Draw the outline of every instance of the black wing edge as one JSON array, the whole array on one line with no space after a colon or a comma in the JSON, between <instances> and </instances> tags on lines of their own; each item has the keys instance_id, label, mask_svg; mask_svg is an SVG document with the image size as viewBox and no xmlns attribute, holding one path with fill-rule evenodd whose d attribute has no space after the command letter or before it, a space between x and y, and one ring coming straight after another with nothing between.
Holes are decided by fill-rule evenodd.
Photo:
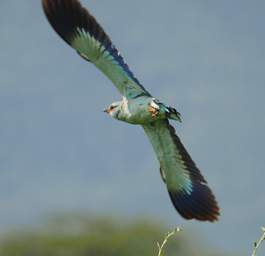
<instances>
[{"instance_id":1,"label":"black wing edge","mask_svg":"<svg viewBox=\"0 0 265 256\"><path fill-rule=\"evenodd\" d=\"M174 206L179 213L182 217L189 220L194 219L201 221L205 221L214 222L218 220L220 213L219 207L213 194L209 187L207 185L196 182L197 183L193 183L192 192L189 194L185 192L179 191L168 191L171 200Z\"/></svg>"},{"instance_id":2,"label":"black wing edge","mask_svg":"<svg viewBox=\"0 0 265 256\"><path fill-rule=\"evenodd\" d=\"M78 0L42 0L43 9L48 20L51 25L54 29L67 43L71 45L72 40L77 36L77 28L83 29L87 32L107 48L112 44L110 39L108 36L97 22L95 18L84 8Z\"/></svg>"},{"instance_id":3,"label":"black wing edge","mask_svg":"<svg viewBox=\"0 0 265 256\"><path fill-rule=\"evenodd\" d=\"M174 127L171 126L167 120L168 128L177 148L186 167L189 172L191 178L192 184L192 190L189 194L185 191L168 191L172 202L176 209L180 214L180 215L186 219L196 219L202 221L208 221L212 222L217 221L220 214L220 210L217 202L214 195L211 190L207 185L207 183L200 171L184 147L179 138L176 134Z\"/></svg>"},{"instance_id":4,"label":"black wing edge","mask_svg":"<svg viewBox=\"0 0 265 256\"><path fill-rule=\"evenodd\" d=\"M60 36L60 37L70 45L71 43L78 34L77 28L81 29L87 32L104 46L105 50L107 50L133 81L139 85L146 93L144 94L149 95L149 94L134 75L131 71L121 55L111 41L109 37L93 16L84 8L78 0L42 0L42 4L44 12L49 22L54 29Z\"/></svg>"}]
</instances>

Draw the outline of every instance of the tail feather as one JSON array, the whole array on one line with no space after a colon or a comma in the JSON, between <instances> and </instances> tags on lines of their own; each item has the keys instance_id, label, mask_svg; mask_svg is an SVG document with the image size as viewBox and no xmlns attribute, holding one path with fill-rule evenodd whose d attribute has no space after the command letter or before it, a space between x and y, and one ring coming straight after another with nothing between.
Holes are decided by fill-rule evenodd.
<instances>
[{"instance_id":1,"label":"tail feather","mask_svg":"<svg viewBox=\"0 0 265 256\"><path fill-rule=\"evenodd\" d=\"M167 118L175 120L181 122L181 115L176 109L171 107L167 107L168 114Z\"/></svg>"},{"instance_id":2,"label":"tail feather","mask_svg":"<svg viewBox=\"0 0 265 256\"><path fill-rule=\"evenodd\" d=\"M196 219L202 221L208 221L213 222L218 220L219 212L219 208L216 201L214 196L209 187L205 183L197 182L192 183L192 191L189 193L183 190L181 191L173 191L169 190L169 194L172 202L176 209L180 214L183 217L187 219Z\"/></svg>"}]
</instances>

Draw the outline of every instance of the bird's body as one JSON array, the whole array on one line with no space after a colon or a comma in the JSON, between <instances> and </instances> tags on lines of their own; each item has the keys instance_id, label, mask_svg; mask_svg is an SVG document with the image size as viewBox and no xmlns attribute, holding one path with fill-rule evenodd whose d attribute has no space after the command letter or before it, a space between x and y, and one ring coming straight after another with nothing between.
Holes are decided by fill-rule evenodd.
<instances>
[{"instance_id":1,"label":"bird's body","mask_svg":"<svg viewBox=\"0 0 265 256\"><path fill-rule=\"evenodd\" d=\"M112 117L118 120L126 122L132 124L144 125L149 124L155 121L169 118L174 119L180 121L180 117L178 112L172 108L168 107L154 98L149 96L141 96L134 99L129 100L125 97L119 102L113 102L105 112L109 113ZM112 109L116 104L118 106Z\"/></svg>"},{"instance_id":2,"label":"bird's body","mask_svg":"<svg viewBox=\"0 0 265 256\"><path fill-rule=\"evenodd\" d=\"M187 219L195 219L203 221L214 221L218 219L219 213L219 208L213 194L208 186L206 181L193 161L176 134L174 128L169 124L169 119L180 121L180 115L175 108L170 107L162 103L151 95L141 84L131 71L119 52L113 44L108 36L97 22L95 18L82 6L78 0L42 0L43 8L46 15L50 23L54 29L70 46L74 48L81 57L92 63L106 75L111 80L118 90L123 96L122 100L111 104L105 111L112 117L118 120L133 124L142 126L152 145L159 161L161 177L166 184L172 203L180 214Z\"/></svg>"}]
</instances>

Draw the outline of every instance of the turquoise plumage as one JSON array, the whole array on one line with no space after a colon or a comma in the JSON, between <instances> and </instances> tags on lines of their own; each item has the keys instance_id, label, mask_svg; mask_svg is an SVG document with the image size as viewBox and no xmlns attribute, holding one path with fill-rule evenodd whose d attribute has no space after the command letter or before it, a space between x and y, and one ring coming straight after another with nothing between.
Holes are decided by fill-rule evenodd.
<instances>
[{"instance_id":1,"label":"turquoise plumage","mask_svg":"<svg viewBox=\"0 0 265 256\"><path fill-rule=\"evenodd\" d=\"M151 95L140 83L131 71L118 51L111 41L109 37L91 14L82 6L78 0L42 0L43 8L46 15L51 25L54 29L69 45L75 49L82 58L92 63L106 75L111 80L118 90L123 96L122 100L111 104L105 111L112 117L118 120L137 125L142 125L153 147L159 161L161 176L167 187L172 202L178 212L186 219L195 219L203 221L214 221L218 219L219 213L219 207L212 192L208 186L206 181L193 161L176 134L174 128L169 124L169 119L180 121L180 115L175 109L164 104L151 96Z\"/></svg>"}]
</instances>

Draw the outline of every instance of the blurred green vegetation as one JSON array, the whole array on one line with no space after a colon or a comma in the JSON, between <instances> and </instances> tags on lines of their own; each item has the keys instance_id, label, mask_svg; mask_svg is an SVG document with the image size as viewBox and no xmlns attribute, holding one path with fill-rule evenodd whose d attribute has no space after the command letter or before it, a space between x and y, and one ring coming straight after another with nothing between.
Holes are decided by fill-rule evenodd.
<instances>
[{"instance_id":1,"label":"blurred green vegetation","mask_svg":"<svg viewBox=\"0 0 265 256\"><path fill-rule=\"evenodd\" d=\"M48 223L37 228L36 227L26 231L14 232L3 235L0 244L0 255L7 256L149 256L157 255L158 251L157 246L157 241L161 242L167 231L165 227L145 220L132 222L127 222L123 220L114 220L107 218L75 216L62 216L52 219ZM186 236L185 232L180 232L170 239L164 250L164 256L169 256L178 255L183 256L187 255L204 256L223 256L228 254L218 253L214 250L205 249L194 238Z\"/></svg>"}]
</instances>

